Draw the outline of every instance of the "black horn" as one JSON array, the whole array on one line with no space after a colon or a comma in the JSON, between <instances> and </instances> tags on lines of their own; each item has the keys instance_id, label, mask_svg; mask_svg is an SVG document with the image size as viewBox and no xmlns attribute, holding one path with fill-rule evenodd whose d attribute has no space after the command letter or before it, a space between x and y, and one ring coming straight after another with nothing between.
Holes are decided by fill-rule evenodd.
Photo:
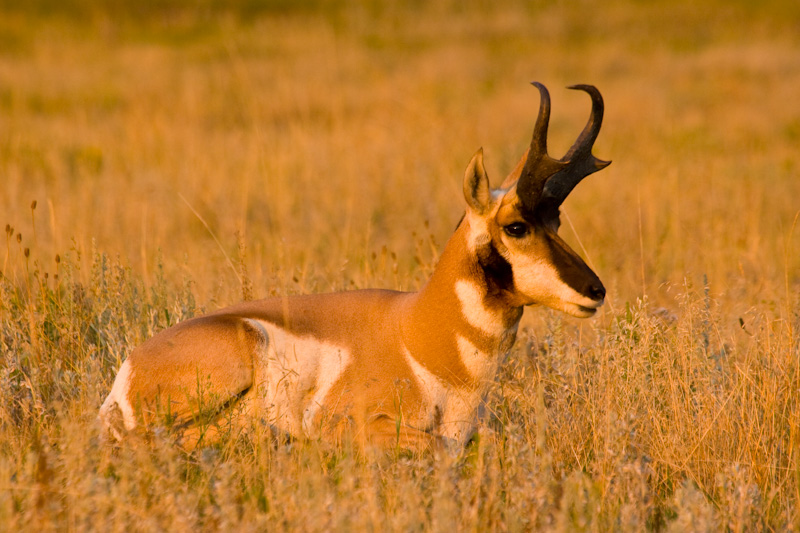
<instances>
[{"instance_id":1,"label":"black horn","mask_svg":"<svg viewBox=\"0 0 800 533\"><path fill-rule=\"evenodd\" d=\"M545 86L538 82L531 82L540 91L540 104L539 111L527 157L517 185L517 195L525 207L532 211L542 195L544 186L548 179L556 173L564 169L566 165L548 155L547 150L547 137L550 114L550 98L549 93Z\"/></svg>"},{"instance_id":2,"label":"black horn","mask_svg":"<svg viewBox=\"0 0 800 533\"><path fill-rule=\"evenodd\" d=\"M570 89L586 91L592 99L592 109L590 117L586 125L576 141L567 153L560 161L565 164L565 168L549 177L544 184L542 196L554 200L559 206L579 182L587 176L608 166L611 162L601 160L592 155L591 150L601 127L604 111L603 99L598 89L591 85L572 85Z\"/></svg>"}]
</instances>

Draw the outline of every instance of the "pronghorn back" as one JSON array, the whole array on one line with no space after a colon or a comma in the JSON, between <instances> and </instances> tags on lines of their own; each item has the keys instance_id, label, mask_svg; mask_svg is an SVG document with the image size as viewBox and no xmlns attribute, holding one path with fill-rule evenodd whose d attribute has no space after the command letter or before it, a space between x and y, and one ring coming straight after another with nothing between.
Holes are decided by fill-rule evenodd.
<instances>
[{"instance_id":1,"label":"pronghorn back","mask_svg":"<svg viewBox=\"0 0 800 533\"><path fill-rule=\"evenodd\" d=\"M592 96L592 114L581 135L564 158L555 160L547 154L546 141L550 102L545 86L536 83L542 98L530 148L499 189L491 190L480 150L468 165L463 181L467 212L444 250L432 276L419 292L411 293L374 289L327 294L292 296L243 303L183 322L156 335L130 353L99 413L109 436L119 441L127 432L167 422L181 431L187 448L213 437L225 421L258 417L277 431L297 437L320 438L331 441L353 438L361 445L397 446L419 450L445 445L462 446L476 430L486 392L502 356L512 347L524 306L542 304L579 317L591 316L604 300L605 290L596 275L558 235L559 206L581 178L608 165L590 155L603 115L602 98L593 86L575 86Z\"/></svg>"}]
</instances>

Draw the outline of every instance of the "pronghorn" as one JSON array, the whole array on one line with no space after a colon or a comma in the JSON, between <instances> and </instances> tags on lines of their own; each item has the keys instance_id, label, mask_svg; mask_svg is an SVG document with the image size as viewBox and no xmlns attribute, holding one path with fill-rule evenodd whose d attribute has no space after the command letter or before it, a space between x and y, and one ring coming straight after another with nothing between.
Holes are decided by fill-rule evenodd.
<instances>
[{"instance_id":1,"label":"pronghorn","mask_svg":"<svg viewBox=\"0 0 800 533\"><path fill-rule=\"evenodd\" d=\"M117 441L133 428L149 426L165 414L184 431L184 445L191 448L226 420L257 416L277 432L303 438L341 441L346 435L359 445L416 449L464 446L477 427L485 394L496 373L499 360L512 348L524 306L539 304L583 318L592 316L604 302L605 290L599 278L558 235L560 205L581 179L609 165L590 152L601 127L604 107L600 92L591 85L571 86L591 95L592 113L583 131L563 159L553 159L546 151L551 99L545 86L534 81L540 93L540 105L530 147L499 189L491 190L480 150L472 157L462 182L467 211L445 248L429 281L416 293L372 289L328 294L289 296L242 303L182 322L161 332L134 350L122 365L100 411L105 434Z\"/></svg>"}]
</instances>

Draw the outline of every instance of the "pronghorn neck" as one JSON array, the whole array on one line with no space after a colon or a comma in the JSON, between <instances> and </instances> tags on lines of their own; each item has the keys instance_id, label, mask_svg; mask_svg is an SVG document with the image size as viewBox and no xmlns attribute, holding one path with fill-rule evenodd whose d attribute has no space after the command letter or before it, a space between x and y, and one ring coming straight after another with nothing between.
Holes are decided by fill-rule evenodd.
<instances>
[{"instance_id":1,"label":"pronghorn neck","mask_svg":"<svg viewBox=\"0 0 800 533\"><path fill-rule=\"evenodd\" d=\"M454 290L459 303L458 313L470 324L490 334L505 330L518 321L522 313L522 305L517 303L514 295L511 266L494 247L485 229L467 215L461 222L449 241L431 278L421 292L421 299L425 300L440 295L442 290L449 292Z\"/></svg>"},{"instance_id":2,"label":"pronghorn neck","mask_svg":"<svg viewBox=\"0 0 800 533\"><path fill-rule=\"evenodd\" d=\"M509 280L494 277L511 275L503 271L502 266L486 262L470 243L470 230L468 220L463 220L449 241L430 280L415 296L402 321L403 337L411 356L428 369L446 380L475 385L491 378L500 355L509 349L515 338L516 330L522 314L522 307L514 305L510 294L503 285Z\"/></svg>"}]
</instances>

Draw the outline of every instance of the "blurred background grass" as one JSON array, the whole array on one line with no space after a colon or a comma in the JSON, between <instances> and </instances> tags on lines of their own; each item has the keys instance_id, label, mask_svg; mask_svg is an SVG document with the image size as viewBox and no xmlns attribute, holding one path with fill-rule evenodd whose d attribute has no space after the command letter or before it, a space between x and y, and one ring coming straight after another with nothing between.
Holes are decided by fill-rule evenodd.
<instances>
[{"instance_id":1,"label":"blurred background grass","mask_svg":"<svg viewBox=\"0 0 800 533\"><path fill-rule=\"evenodd\" d=\"M0 123L2 127L0 212L30 246L33 231L29 205L38 199L36 255L43 264L72 246L120 255L149 280L160 251L170 278L187 271L205 298L236 280L212 234L231 257L237 253L236 231L241 232L257 291L265 291L277 269L296 270L307 275L310 290L333 290L358 279L370 255L385 246L397 253L402 287L415 286L412 232L430 232L441 247L461 212L460 174L473 151L483 145L496 183L512 167L528 140L539 101L528 82L535 79L549 84L554 102L552 152L563 153L583 125L589 108L585 96L561 90L567 83L590 82L600 87L607 101L607 118L595 152L616 162L612 168L580 185L566 206L567 215L612 293L626 300L705 273L720 292L745 291L761 283L771 296L785 295L784 275L796 280L800 265L791 226L798 208L797 147L800 136L800 104L795 96L800 66L797 31L800 10L795 3L690 2L548 2L434 3L148 2L5 2L0 27Z\"/></svg>"},{"instance_id":2,"label":"blurred background grass","mask_svg":"<svg viewBox=\"0 0 800 533\"><path fill-rule=\"evenodd\" d=\"M0 224L8 224L2 252L4 440L1 467L17 493L0 503L0 513L28 525L65 511L43 511L29 487L42 487L42 457L61 466L49 489L67 503L84 496L101 506L108 464L85 462L74 450L97 445L88 441L96 410L128 348L178 318L250 297L373 286L413 290L423 283L463 211L461 181L468 158L483 145L492 182L499 184L525 150L539 105L532 79L546 83L552 94L551 153L560 156L579 133L589 113L588 97L562 88L573 83L595 83L606 98L606 118L594 152L614 165L582 182L565 203L562 234L586 257L609 289L608 305L593 321L579 322L532 309L492 406L505 426L504 440L479 460L489 480L508 491L537 491L547 516L568 531L581 516L595 524L664 527L678 515L732 527L779 529L797 520L798 381L800 286L800 3L787 1L427 2L234 2L0 0ZM142 467L142 456L109 459L119 478L134 485L151 476L203 514L215 499L198 488L222 465L236 473L218 482L235 492L242 479L270 469L295 473L307 458L267 457L255 466L236 453L202 463L184 486L173 462ZM420 489L414 479L432 481L447 515L448 482L466 492L475 478L447 471L428 478L399 464L377 474L349 465L366 488L389 472L399 480L375 502L370 490L349 502L339 484L329 496L345 510L369 504L375 524L392 512L392 495ZM533 512L512 496L476 509L450 509L461 523L512 528L512 511ZM239 492L240 517L300 493L261 478L262 495ZM170 507L138 501L120 521L138 523L140 509L170 517ZM66 493L70 466L98 485ZM407 524L431 524L408 505ZM312 466L308 487L328 487ZM537 419L551 422L544 447ZM130 486L117 482L110 490L130 496ZM534 489L525 482L528 467L537 471ZM536 403L537 383L544 383L543 404Z\"/></svg>"}]
</instances>

